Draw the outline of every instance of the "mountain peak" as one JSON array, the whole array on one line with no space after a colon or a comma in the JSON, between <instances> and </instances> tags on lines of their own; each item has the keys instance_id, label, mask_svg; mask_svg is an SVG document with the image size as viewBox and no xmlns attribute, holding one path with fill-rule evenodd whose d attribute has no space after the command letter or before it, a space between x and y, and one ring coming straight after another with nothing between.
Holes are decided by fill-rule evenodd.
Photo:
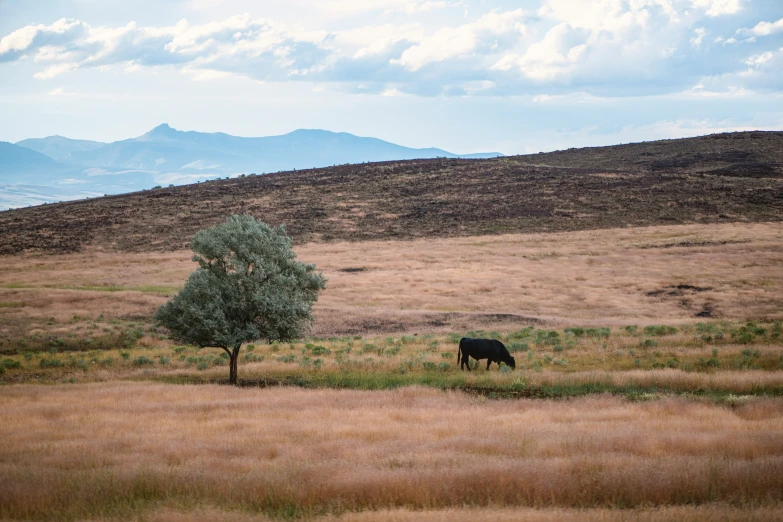
<instances>
[{"instance_id":1,"label":"mountain peak","mask_svg":"<svg viewBox=\"0 0 783 522\"><path fill-rule=\"evenodd\" d=\"M142 141L146 141L150 139L173 138L180 132L175 129L171 127L166 123L162 123L143 135L138 139Z\"/></svg>"}]
</instances>

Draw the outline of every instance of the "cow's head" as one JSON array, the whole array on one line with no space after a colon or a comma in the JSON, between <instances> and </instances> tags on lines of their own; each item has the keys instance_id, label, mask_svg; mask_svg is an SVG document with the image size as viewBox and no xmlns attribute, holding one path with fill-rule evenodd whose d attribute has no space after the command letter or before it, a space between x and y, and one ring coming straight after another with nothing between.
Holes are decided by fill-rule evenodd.
<instances>
[{"instance_id":1,"label":"cow's head","mask_svg":"<svg viewBox=\"0 0 783 522\"><path fill-rule=\"evenodd\" d=\"M515 360L513 356L509 355L503 362L513 369L515 369Z\"/></svg>"}]
</instances>

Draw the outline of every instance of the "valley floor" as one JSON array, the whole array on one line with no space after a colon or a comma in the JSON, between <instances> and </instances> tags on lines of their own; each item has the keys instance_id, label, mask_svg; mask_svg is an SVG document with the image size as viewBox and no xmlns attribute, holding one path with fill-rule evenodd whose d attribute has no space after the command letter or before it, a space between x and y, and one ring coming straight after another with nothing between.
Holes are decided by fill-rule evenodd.
<instances>
[{"instance_id":1,"label":"valley floor","mask_svg":"<svg viewBox=\"0 0 783 522\"><path fill-rule=\"evenodd\" d=\"M301 260L315 263L330 280L317 305L313 336L364 335L459 331L481 328L507 330L530 324L609 326L722 319L731 320L783 320L783 223L736 223L723 225L698 225L617 229L551 234L508 235L410 241L380 241L361 243L315 243L296 248ZM0 351L16 345L19 338L33 335L64 338L108 337L133 324L148 324L154 310L181 287L194 267L190 252L132 254L96 252L82 254L2 256L0 272ZM86 331L84 323L99 318L114 325Z\"/></svg>"},{"instance_id":2,"label":"valley floor","mask_svg":"<svg viewBox=\"0 0 783 522\"><path fill-rule=\"evenodd\" d=\"M326 521L643 520L779 520L783 518L783 230L780 223L733 223L407 241L307 244L296 249L302 260L316 263L330 280L317 305L311 338L243 346L238 369L242 387L227 387L228 363L218 350L175 345L150 323L153 311L180 288L194 267L189 252L132 254L95 251L80 254L0 256L0 520L46 520L245 521L299 518ZM468 373L456 365L457 344L463 335L501 339L516 358L516 369L478 366Z\"/></svg>"},{"instance_id":3,"label":"valley floor","mask_svg":"<svg viewBox=\"0 0 783 522\"><path fill-rule=\"evenodd\" d=\"M202 520L246 520L255 514L277 517L334 515L346 520L418 520L426 508L425 520L511 520L528 513L533 520L668 520L766 520L783 517L783 399L753 398L730 405L680 398L633 402L606 395L564 400L495 400L419 387L383 391L317 390L283 387L262 390L210 385L202 386L125 382L94 384L4 387L0 430L0 519L58 520L144 517L153 520L184 520L199 512Z\"/></svg>"}]
</instances>

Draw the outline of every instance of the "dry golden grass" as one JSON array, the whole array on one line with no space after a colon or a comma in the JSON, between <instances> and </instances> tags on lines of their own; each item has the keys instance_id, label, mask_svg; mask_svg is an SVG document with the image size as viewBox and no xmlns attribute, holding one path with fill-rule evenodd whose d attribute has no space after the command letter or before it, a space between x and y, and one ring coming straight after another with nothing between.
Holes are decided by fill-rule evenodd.
<instances>
[{"instance_id":1,"label":"dry golden grass","mask_svg":"<svg viewBox=\"0 0 783 522\"><path fill-rule=\"evenodd\" d=\"M239 510L238 515L225 514L225 520L243 520L243 514L310 515L384 509L455 509L459 520L480 512L465 507L492 507L503 520L515 515L506 507L565 508L638 508L654 506L684 506L640 512L643 520L706 516L713 519L743 519L739 510L715 502L754 507L756 520L779 515L783 492L783 399L751 399L731 407L679 399L631 403L607 395L560 401L490 401L457 393L415 388L371 392L280 388L261 390L213 386L178 386L129 382L64 386L5 386L0 420L0 519L76 519L130 516L155 511L159 520L179 520L206 505L218 511ZM409 520L419 513L395 511L346 516L350 520ZM590 511L588 520L620 520L636 511L602 511ZM424 519L448 519L450 511L429 512ZM553 520L560 513L543 510L538 519ZM565 517L577 518L580 512L568 510ZM490 510L478 518L486 520L494 513Z\"/></svg>"},{"instance_id":2,"label":"dry golden grass","mask_svg":"<svg viewBox=\"0 0 783 522\"><path fill-rule=\"evenodd\" d=\"M702 506L685 506L627 509L569 509L557 508L545 509L523 508L460 508L420 511L404 509L350 512L339 515L330 515L313 518L318 522L507 522L523 520L529 522L617 522L624 521L647 522L669 522L675 520L679 522L741 522L779 520L783 507L739 507L722 504L710 504ZM152 512L144 518L149 522L263 522L274 520L264 515L212 509L200 509L186 512L165 508Z\"/></svg>"},{"instance_id":3,"label":"dry golden grass","mask_svg":"<svg viewBox=\"0 0 783 522\"><path fill-rule=\"evenodd\" d=\"M549 324L609 325L692 322L705 307L720 319L783 319L783 225L779 223L735 223L723 225L695 225L604 230L551 234L487 236L450 239L309 244L296 248L302 260L316 263L330 280L316 307L315 335L370 334L383 332L464 330L476 328L512 329L536 320ZM155 308L182 285L194 266L187 251L171 253L123 254L96 252L59 256L5 256L0 264L0 336L12 338L35 332L50 335L78 334L72 319L74 315L131 321L148 320ZM673 285L692 285L705 290L671 289ZM344 272L345 268L358 268L364 271ZM663 290L658 296L646 294Z\"/></svg>"}]
</instances>

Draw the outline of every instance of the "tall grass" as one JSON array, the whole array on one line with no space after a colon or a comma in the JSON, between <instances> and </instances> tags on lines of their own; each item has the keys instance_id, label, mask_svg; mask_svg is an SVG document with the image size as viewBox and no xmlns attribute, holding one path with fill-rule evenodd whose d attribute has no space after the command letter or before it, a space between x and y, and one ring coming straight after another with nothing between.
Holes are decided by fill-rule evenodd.
<instances>
[{"instance_id":1,"label":"tall grass","mask_svg":"<svg viewBox=\"0 0 783 522\"><path fill-rule=\"evenodd\" d=\"M5 389L0 431L0 518L57 520L113 516L128 517L163 505L192 507L203 504L282 516L400 507L423 509L469 506L587 507L620 508L706 504L711 502L764 503L783 501L783 399L754 399L728 407L677 399L632 403L608 396L561 401L493 401L417 387L375 392L282 388L258 390L210 386L173 386L145 383L111 383L44 387L23 385Z\"/></svg>"}]
</instances>

